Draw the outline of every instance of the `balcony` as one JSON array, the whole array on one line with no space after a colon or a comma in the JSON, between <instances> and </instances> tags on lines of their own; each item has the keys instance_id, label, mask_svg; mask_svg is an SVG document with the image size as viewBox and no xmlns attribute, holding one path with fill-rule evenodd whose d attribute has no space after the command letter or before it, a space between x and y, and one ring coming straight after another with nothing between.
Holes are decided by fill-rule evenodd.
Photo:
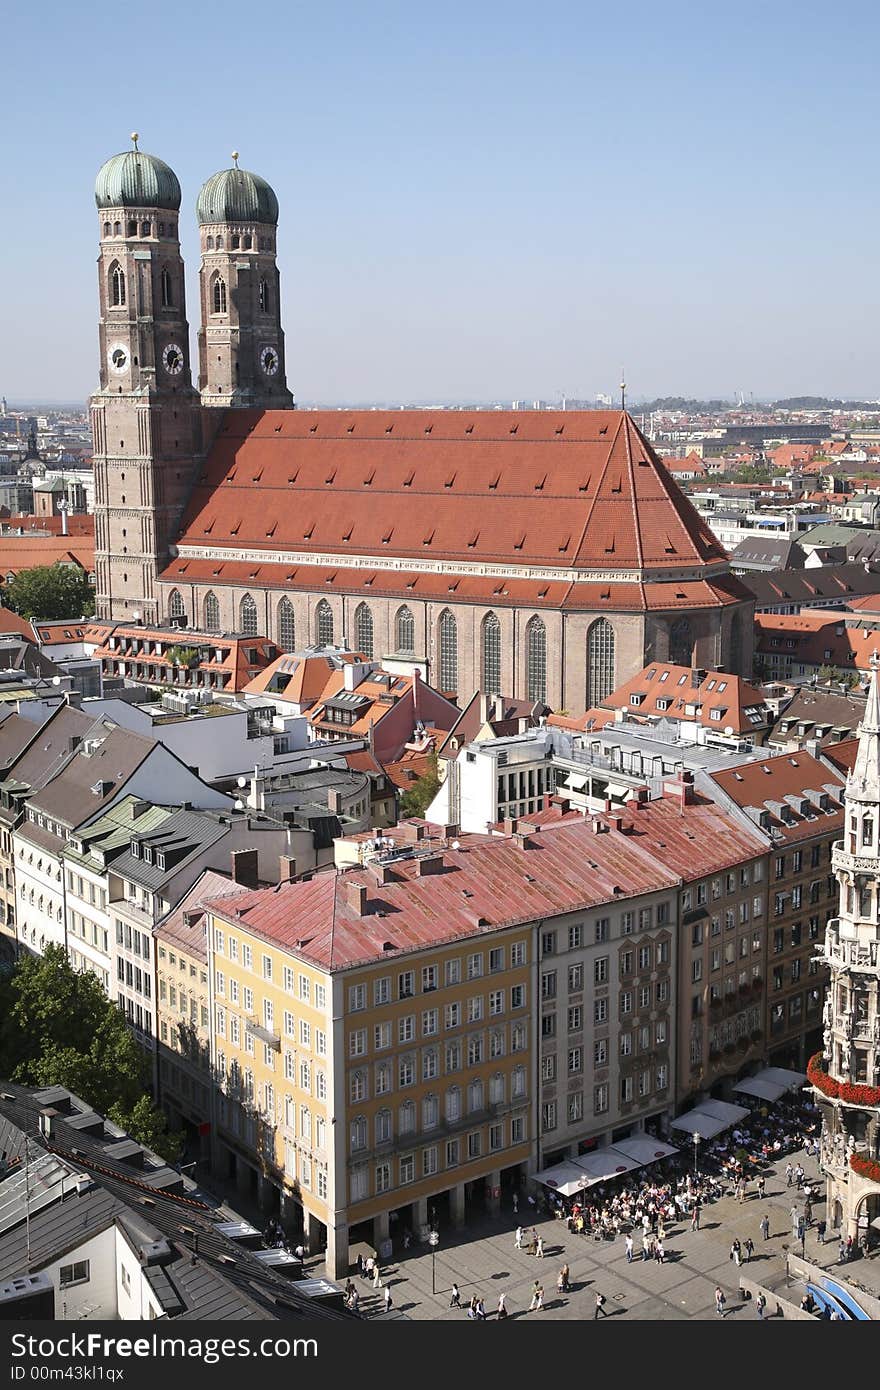
<instances>
[{"instance_id":1,"label":"balcony","mask_svg":"<svg viewBox=\"0 0 880 1390\"><path fill-rule=\"evenodd\" d=\"M839 929L833 924L840 919L832 919L827 928L825 942L817 958L828 965L840 969L852 968L876 972L880 969L880 940L866 941L840 940Z\"/></svg>"},{"instance_id":2,"label":"balcony","mask_svg":"<svg viewBox=\"0 0 880 1390\"><path fill-rule=\"evenodd\" d=\"M281 1039L279 1034L269 1029L258 1024L254 1019L249 1018L245 1020L245 1027L246 1031L276 1051L280 1052L281 1048Z\"/></svg>"},{"instance_id":3,"label":"balcony","mask_svg":"<svg viewBox=\"0 0 880 1390\"><path fill-rule=\"evenodd\" d=\"M834 842L833 847L833 867L858 872L880 872L880 859L860 854L851 854L845 850L845 841L842 839Z\"/></svg>"}]
</instances>

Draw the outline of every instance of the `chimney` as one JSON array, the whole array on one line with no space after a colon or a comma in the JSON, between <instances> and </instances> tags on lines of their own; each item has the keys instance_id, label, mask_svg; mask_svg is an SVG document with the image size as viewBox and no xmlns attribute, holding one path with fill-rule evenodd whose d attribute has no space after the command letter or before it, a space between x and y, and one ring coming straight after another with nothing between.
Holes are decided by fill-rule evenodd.
<instances>
[{"instance_id":1,"label":"chimney","mask_svg":"<svg viewBox=\"0 0 880 1390\"><path fill-rule=\"evenodd\" d=\"M231 851L231 870L233 882L246 887L256 888L259 882L258 871L258 849L241 849Z\"/></svg>"},{"instance_id":2,"label":"chimney","mask_svg":"<svg viewBox=\"0 0 880 1390\"><path fill-rule=\"evenodd\" d=\"M55 1109L50 1108L46 1108L39 1111L38 1122L40 1135L47 1140L51 1139L53 1135L53 1121L56 1117L58 1113Z\"/></svg>"},{"instance_id":3,"label":"chimney","mask_svg":"<svg viewBox=\"0 0 880 1390\"><path fill-rule=\"evenodd\" d=\"M337 789L330 788L328 792L328 809L331 813L338 814L341 812L341 792Z\"/></svg>"},{"instance_id":4,"label":"chimney","mask_svg":"<svg viewBox=\"0 0 880 1390\"><path fill-rule=\"evenodd\" d=\"M443 835L448 841L458 837L460 833L460 826L457 824L450 824L443 825Z\"/></svg>"},{"instance_id":5,"label":"chimney","mask_svg":"<svg viewBox=\"0 0 880 1390\"><path fill-rule=\"evenodd\" d=\"M707 674L706 670L701 668L692 668L691 673L691 684L694 689L698 689L706 678Z\"/></svg>"},{"instance_id":6,"label":"chimney","mask_svg":"<svg viewBox=\"0 0 880 1390\"><path fill-rule=\"evenodd\" d=\"M417 869L419 877L433 875L442 872L444 867L444 863L443 856L439 854L425 856L417 861Z\"/></svg>"},{"instance_id":7,"label":"chimney","mask_svg":"<svg viewBox=\"0 0 880 1390\"><path fill-rule=\"evenodd\" d=\"M690 770L682 769L674 782L664 783L664 796L678 801L682 811L686 805L694 804L694 779L693 774Z\"/></svg>"},{"instance_id":8,"label":"chimney","mask_svg":"<svg viewBox=\"0 0 880 1390\"><path fill-rule=\"evenodd\" d=\"M362 917L367 914L367 886L343 877L342 886L343 896L348 905L357 915Z\"/></svg>"},{"instance_id":9,"label":"chimney","mask_svg":"<svg viewBox=\"0 0 880 1390\"><path fill-rule=\"evenodd\" d=\"M649 802L650 796L648 787L637 787L635 790L634 804L636 808L646 806Z\"/></svg>"},{"instance_id":10,"label":"chimney","mask_svg":"<svg viewBox=\"0 0 880 1390\"><path fill-rule=\"evenodd\" d=\"M286 854L279 857L279 883L291 883L296 877L297 870L296 859Z\"/></svg>"},{"instance_id":11,"label":"chimney","mask_svg":"<svg viewBox=\"0 0 880 1390\"><path fill-rule=\"evenodd\" d=\"M486 693L481 691L480 696L480 714L481 724L488 722L490 717L490 698Z\"/></svg>"},{"instance_id":12,"label":"chimney","mask_svg":"<svg viewBox=\"0 0 880 1390\"><path fill-rule=\"evenodd\" d=\"M620 832L622 830L623 820L623 816L618 813L612 813L607 816L607 820L609 827Z\"/></svg>"},{"instance_id":13,"label":"chimney","mask_svg":"<svg viewBox=\"0 0 880 1390\"><path fill-rule=\"evenodd\" d=\"M518 825L518 818L514 817L505 817L503 823L503 829L505 834L512 835L516 833Z\"/></svg>"},{"instance_id":14,"label":"chimney","mask_svg":"<svg viewBox=\"0 0 880 1390\"><path fill-rule=\"evenodd\" d=\"M421 717L420 713L421 697L421 680L419 668L414 666L412 673L413 717L417 720Z\"/></svg>"}]
</instances>

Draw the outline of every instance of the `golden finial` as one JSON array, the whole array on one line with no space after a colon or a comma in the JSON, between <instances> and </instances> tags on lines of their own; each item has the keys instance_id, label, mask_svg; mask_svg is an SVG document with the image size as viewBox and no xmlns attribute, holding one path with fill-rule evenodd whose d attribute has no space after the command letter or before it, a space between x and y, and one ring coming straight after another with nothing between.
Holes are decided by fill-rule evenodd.
<instances>
[{"instance_id":1,"label":"golden finial","mask_svg":"<svg viewBox=\"0 0 880 1390\"><path fill-rule=\"evenodd\" d=\"M135 131L131 133L130 137L134 145L135 150L139 149L138 148L139 133Z\"/></svg>"},{"instance_id":2,"label":"golden finial","mask_svg":"<svg viewBox=\"0 0 880 1390\"><path fill-rule=\"evenodd\" d=\"M238 166L239 153L237 150L233 150L231 156L233 160L236 169Z\"/></svg>"}]
</instances>

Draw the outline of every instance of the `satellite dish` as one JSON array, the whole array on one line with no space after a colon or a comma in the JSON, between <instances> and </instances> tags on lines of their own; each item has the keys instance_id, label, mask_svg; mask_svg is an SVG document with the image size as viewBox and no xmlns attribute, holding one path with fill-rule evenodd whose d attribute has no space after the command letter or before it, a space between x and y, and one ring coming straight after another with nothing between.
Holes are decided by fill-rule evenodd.
<instances>
[{"instance_id":1,"label":"satellite dish","mask_svg":"<svg viewBox=\"0 0 880 1390\"><path fill-rule=\"evenodd\" d=\"M451 848L456 851L461 848L459 840L456 839L452 841Z\"/></svg>"},{"instance_id":2,"label":"satellite dish","mask_svg":"<svg viewBox=\"0 0 880 1390\"><path fill-rule=\"evenodd\" d=\"M734 733L733 727L728 725L724 729L724 734L731 737Z\"/></svg>"},{"instance_id":3,"label":"satellite dish","mask_svg":"<svg viewBox=\"0 0 880 1390\"><path fill-rule=\"evenodd\" d=\"M234 803L234 808L239 811L244 810L245 806L244 802L241 798L237 798Z\"/></svg>"},{"instance_id":4,"label":"satellite dish","mask_svg":"<svg viewBox=\"0 0 880 1390\"><path fill-rule=\"evenodd\" d=\"M247 778L244 776L238 776L236 783L239 788L243 788L247 786Z\"/></svg>"},{"instance_id":5,"label":"satellite dish","mask_svg":"<svg viewBox=\"0 0 880 1390\"><path fill-rule=\"evenodd\" d=\"M61 684L61 677L57 675L52 678L52 683L55 687Z\"/></svg>"}]
</instances>

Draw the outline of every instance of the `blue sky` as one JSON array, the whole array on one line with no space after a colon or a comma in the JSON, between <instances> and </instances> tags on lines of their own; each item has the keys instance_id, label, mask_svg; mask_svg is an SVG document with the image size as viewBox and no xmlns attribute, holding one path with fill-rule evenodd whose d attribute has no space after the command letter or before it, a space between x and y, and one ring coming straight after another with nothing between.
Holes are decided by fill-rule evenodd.
<instances>
[{"instance_id":1,"label":"blue sky","mask_svg":"<svg viewBox=\"0 0 880 1390\"><path fill-rule=\"evenodd\" d=\"M191 327L197 311L195 201L200 184L238 149L242 164L269 178L282 204L279 240L289 382L300 402L556 397L615 389L624 363L632 395L840 393L878 396L878 113L875 64L880 24L876 5L648 3L458 3L244 3L156 0L142 8L49 2L13 6L5 16L0 119L7 164L1 281L0 392L12 399L79 399L95 387L97 372L94 175L105 158L128 145L129 131L174 167L185 193L181 221Z\"/></svg>"}]
</instances>

